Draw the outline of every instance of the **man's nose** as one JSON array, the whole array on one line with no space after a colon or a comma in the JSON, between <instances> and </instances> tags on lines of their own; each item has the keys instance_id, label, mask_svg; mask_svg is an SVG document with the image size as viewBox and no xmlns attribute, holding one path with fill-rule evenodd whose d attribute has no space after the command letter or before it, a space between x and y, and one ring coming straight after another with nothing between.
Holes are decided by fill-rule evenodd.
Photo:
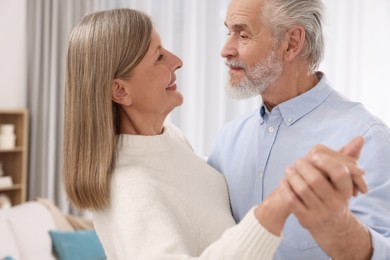
<instances>
[{"instance_id":1,"label":"man's nose","mask_svg":"<svg viewBox=\"0 0 390 260\"><path fill-rule=\"evenodd\" d=\"M223 58L225 58L234 57L238 55L238 52L236 47L231 38L228 38L225 43L220 53Z\"/></svg>"}]
</instances>

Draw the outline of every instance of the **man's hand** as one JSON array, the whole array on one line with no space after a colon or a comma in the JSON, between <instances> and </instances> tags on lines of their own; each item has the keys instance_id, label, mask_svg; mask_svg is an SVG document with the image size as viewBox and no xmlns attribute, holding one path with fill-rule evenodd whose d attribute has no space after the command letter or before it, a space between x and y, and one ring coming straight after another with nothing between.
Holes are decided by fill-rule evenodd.
<instances>
[{"instance_id":1,"label":"man's hand","mask_svg":"<svg viewBox=\"0 0 390 260\"><path fill-rule=\"evenodd\" d=\"M360 253L367 256L371 254L372 250L370 238L368 231L352 214L348 209L348 201L351 196L356 196L358 192L367 193L367 186L363 178L365 173L358 167L357 161L364 142L363 138L359 137L353 140L338 152L330 149L322 145L317 145L308 153L306 157L298 160L293 166L286 169L286 178L284 181L288 183L289 188L288 192L284 192L285 198L289 202L289 207L303 226L312 234L314 238L325 251L331 256L335 258L352 257L346 248L354 236L362 239L360 245L365 251Z\"/></svg>"},{"instance_id":2,"label":"man's hand","mask_svg":"<svg viewBox=\"0 0 390 260\"><path fill-rule=\"evenodd\" d=\"M367 192L367 187L363 178L364 172L357 166L357 159L363 144L363 139L359 138L353 140L339 152L334 151L322 145L318 145L311 149L306 157L298 160L294 165L286 170L286 179L295 197L292 202L293 212L297 217L305 228L309 229L321 226L344 210L347 206L348 201L352 195L356 195L359 191L364 193ZM342 153L350 153L353 157Z\"/></svg>"}]
</instances>

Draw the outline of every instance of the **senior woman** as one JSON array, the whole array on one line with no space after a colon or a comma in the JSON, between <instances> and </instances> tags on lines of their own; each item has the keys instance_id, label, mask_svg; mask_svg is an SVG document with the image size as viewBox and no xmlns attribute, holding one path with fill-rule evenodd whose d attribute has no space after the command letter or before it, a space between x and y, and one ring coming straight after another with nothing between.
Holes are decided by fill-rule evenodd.
<instances>
[{"instance_id":1,"label":"senior woman","mask_svg":"<svg viewBox=\"0 0 390 260\"><path fill-rule=\"evenodd\" d=\"M240 223L236 225L231 215L226 184L223 177L195 154L181 132L173 125L164 123L167 116L174 108L182 104L183 98L177 89L175 72L182 66L182 61L164 48L149 16L139 11L130 9L115 9L93 13L84 17L72 32L69 43L67 64L65 107L64 180L70 202L80 209L91 209L94 214L94 225L109 259L268 259L272 257L281 239L280 235L284 223L290 212L289 205L295 197L286 181L261 204L252 209Z\"/></svg>"}]
</instances>

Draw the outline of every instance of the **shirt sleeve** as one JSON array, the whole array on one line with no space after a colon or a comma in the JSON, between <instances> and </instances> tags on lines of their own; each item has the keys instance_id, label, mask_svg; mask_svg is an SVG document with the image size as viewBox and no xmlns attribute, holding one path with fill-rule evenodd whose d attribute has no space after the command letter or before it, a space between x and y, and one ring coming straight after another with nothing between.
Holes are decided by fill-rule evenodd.
<instances>
[{"instance_id":1,"label":"shirt sleeve","mask_svg":"<svg viewBox=\"0 0 390 260\"><path fill-rule=\"evenodd\" d=\"M390 170L390 131L386 126L377 124L370 128L365 135L365 144L359 162L360 165L366 173L365 177L368 187L368 193L353 199L350 206L352 212L368 227L371 234L372 243L374 251L372 259L390 259Z\"/></svg>"},{"instance_id":2,"label":"shirt sleeve","mask_svg":"<svg viewBox=\"0 0 390 260\"><path fill-rule=\"evenodd\" d=\"M197 228L192 226L191 219L182 204L164 187L157 183L145 183L141 182L125 188L113 198L114 203L110 211L112 232L110 244L114 245L115 255L128 259L168 260L177 259L271 259L280 242L281 238L270 233L257 222L252 209L238 225L226 230L220 238L209 246L202 252L197 252ZM105 238L101 239L104 245Z\"/></svg>"}]
</instances>

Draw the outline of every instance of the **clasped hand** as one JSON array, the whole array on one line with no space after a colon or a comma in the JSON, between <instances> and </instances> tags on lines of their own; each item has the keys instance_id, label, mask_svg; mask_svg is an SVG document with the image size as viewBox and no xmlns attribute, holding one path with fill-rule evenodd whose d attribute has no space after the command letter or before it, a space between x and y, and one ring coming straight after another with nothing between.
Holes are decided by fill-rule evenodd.
<instances>
[{"instance_id":1,"label":"clasped hand","mask_svg":"<svg viewBox=\"0 0 390 260\"><path fill-rule=\"evenodd\" d=\"M318 229L325 228L335 222L342 213L348 211L348 200L353 196L357 196L358 192L367 193L367 186L363 178L365 173L359 167L357 163L364 141L362 137L357 137L339 151L335 151L322 145L318 145L311 149L307 156L296 161L294 165L286 169L285 178L281 183L282 196L291 211L305 228L312 231Z\"/></svg>"}]
</instances>

